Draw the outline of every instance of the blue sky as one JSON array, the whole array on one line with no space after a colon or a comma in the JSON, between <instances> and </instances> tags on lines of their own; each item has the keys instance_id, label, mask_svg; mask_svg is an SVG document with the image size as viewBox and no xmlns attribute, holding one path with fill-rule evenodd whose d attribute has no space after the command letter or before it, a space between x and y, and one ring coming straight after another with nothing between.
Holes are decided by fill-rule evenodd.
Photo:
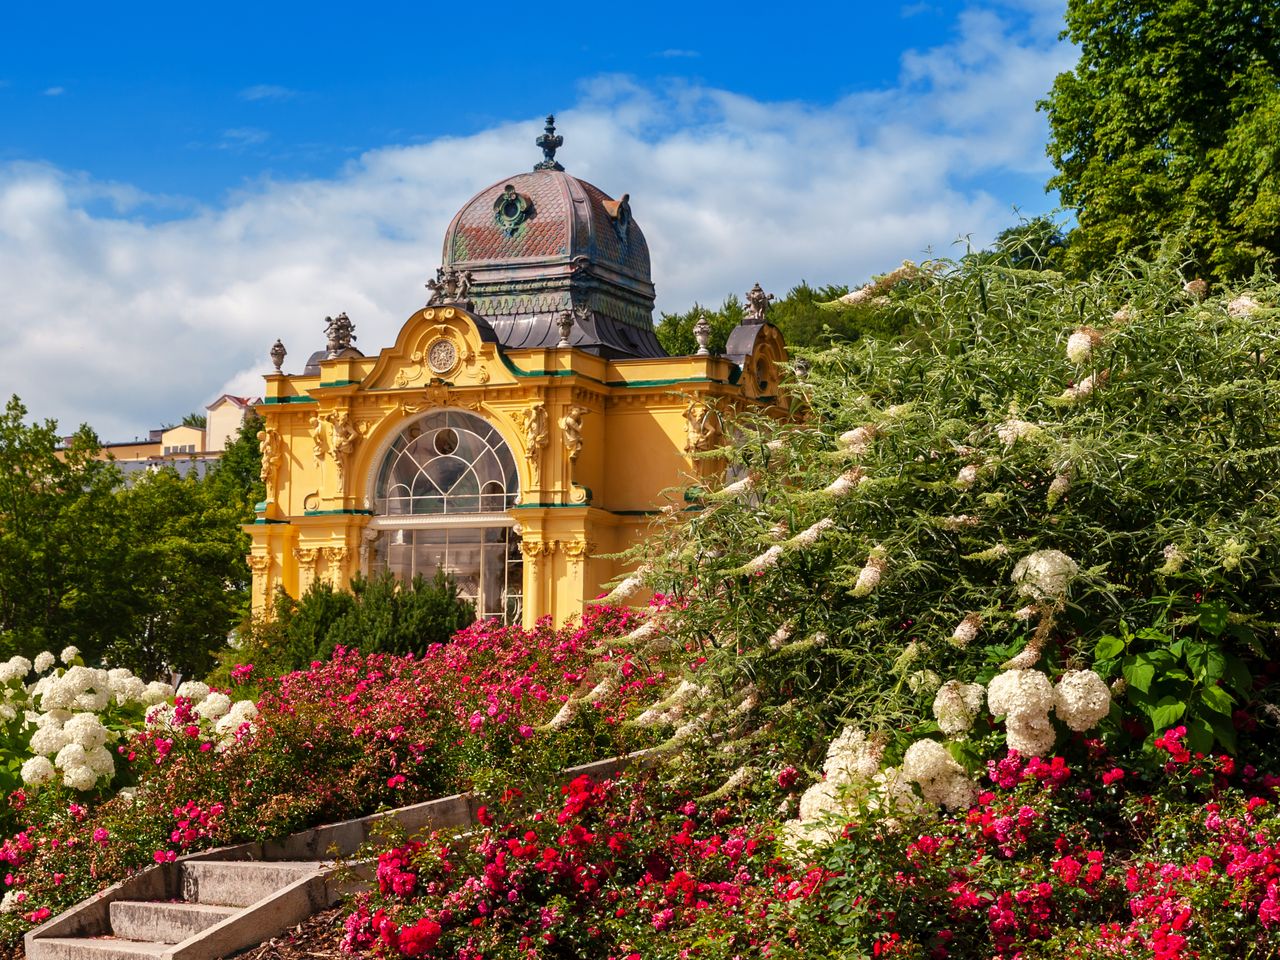
<instances>
[{"instance_id":1,"label":"blue sky","mask_svg":"<svg viewBox=\"0 0 1280 960\"><path fill-rule=\"evenodd\" d=\"M434 5L274 4L9 6L0 35L0 287L8 306L0 334L22 349L0 365L0 393L18 392L36 415L94 424L105 438L127 438L205 404L224 390L256 392L266 347L279 335L298 357L314 348L325 313L351 312L366 350L387 343L420 302L448 219L475 191L539 159L532 142L547 110L560 115L566 166L611 194L626 192L653 248L660 309L677 310L764 282L781 294L797 281L857 283L908 258L954 252L957 237L984 243L1016 217L1054 208L1045 192L1044 121L1034 103L1075 56L1057 40L1063 6L1050 0L937 3L660 3Z\"/></svg>"}]
</instances>

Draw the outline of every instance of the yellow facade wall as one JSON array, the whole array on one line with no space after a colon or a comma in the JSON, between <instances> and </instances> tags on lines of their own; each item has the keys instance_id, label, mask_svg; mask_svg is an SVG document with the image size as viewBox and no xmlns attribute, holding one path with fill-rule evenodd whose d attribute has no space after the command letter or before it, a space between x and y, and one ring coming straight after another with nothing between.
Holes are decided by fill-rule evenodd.
<instances>
[{"instance_id":1,"label":"yellow facade wall","mask_svg":"<svg viewBox=\"0 0 1280 960\"><path fill-rule=\"evenodd\" d=\"M559 623L575 615L622 571L604 555L621 550L643 536L654 513L671 501L662 494L715 470L715 463L691 454L720 444L718 411L748 401L736 383L737 367L726 359L708 356L612 361L574 349L507 350L482 338L481 325L461 306L426 307L408 319L395 344L374 357L344 356L321 361L319 376L268 375L259 412L266 422L260 437L267 497L250 532L254 612L261 616L277 586L298 597L318 578L343 587L370 562L366 531L373 517L376 473L391 443L409 423L433 410L452 409L477 414L497 429L513 453L519 475L519 504L508 512L521 535L525 625L547 615ZM778 359L781 341L774 330L764 346Z\"/></svg>"}]
</instances>

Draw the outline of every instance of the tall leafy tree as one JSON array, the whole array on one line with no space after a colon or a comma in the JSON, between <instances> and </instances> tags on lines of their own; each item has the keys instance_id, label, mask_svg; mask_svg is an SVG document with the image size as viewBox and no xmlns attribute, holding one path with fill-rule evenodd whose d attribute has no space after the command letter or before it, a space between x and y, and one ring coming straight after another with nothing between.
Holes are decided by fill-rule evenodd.
<instances>
[{"instance_id":1,"label":"tall leafy tree","mask_svg":"<svg viewBox=\"0 0 1280 960\"><path fill-rule=\"evenodd\" d=\"M85 425L64 445L53 420L27 424L27 409L15 395L0 413L0 653L31 653L51 644L76 643L92 656L116 635L121 621L128 618L129 596L124 571L129 539L122 535L119 506L113 492L121 476L113 464L96 459L101 444Z\"/></svg>"},{"instance_id":2,"label":"tall leafy tree","mask_svg":"<svg viewBox=\"0 0 1280 960\"><path fill-rule=\"evenodd\" d=\"M1058 171L1048 184L1076 214L1078 226L1072 232L1065 265L1078 272L1099 269L1120 252L1152 252L1169 235L1180 234L1200 269L1223 280L1243 276L1280 253L1280 6L1272 0L1069 0L1064 36L1081 48L1076 69L1059 75L1042 107L1047 112L1051 130L1047 151Z\"/></svg>"}]
</instances>

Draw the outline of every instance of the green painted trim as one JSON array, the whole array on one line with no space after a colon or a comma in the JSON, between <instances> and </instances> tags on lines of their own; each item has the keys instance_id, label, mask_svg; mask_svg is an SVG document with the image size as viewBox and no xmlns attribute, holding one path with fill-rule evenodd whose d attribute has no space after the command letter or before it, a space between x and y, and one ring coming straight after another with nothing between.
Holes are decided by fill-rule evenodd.
<instances>
[{"instance_id":1,"label":"green painted trim","mask_svg":"<svg viewBox=\"0 0 1280 960\"><path fill-rule=\"evenodd\" d=\"M350 379L327 382L321 382L319 385L320 388L340 387L352 385L357 385L363 381L357 380L348 380Z\"/></svg>"},{"instance_id":2,"label":"green painted trim","mask_svg":"<svg viewBox=\"0 0 1280 960\"><path fill-rule=\"evenodd\" d=\"M268 518L257 518L254 522L255 525L288 525L288 521Z\"/></svg>"},{"instance_id":3,"label":"green painted trim","mask_svg":"<svg viewBox=\"0 0 1280 960\"><path fill-rule=\"evenodd\" d=\"M268 397L263 399L263 404L278 404L301 403L316 403L317 399L309 397Z\"/></svg>"},{"instance_id":4,"label":"green painted trim","mask_svg":"<svg viewBox=\"0 0 1280 960\"><path fill-rule=\"evenodd\" d=\"M605 385L609 387L618 387L630 389L691 383L713 383L722 384L726 382L705 377L694 377L690 378L683 378L661 379L638 381L608 381Z\"/></svg>"},{"instance_id":5,"label":"green painted trim","mask_svg":"<svg viewBox=\"0 0 1280 960\"><path fill-rule=\"evenodd\" d=\"M305 510L303 515L308 517L315 516L338 515L359 515L374 516L374 511L366 509L336 509L332 510Z\"/></svg>"},{"instance_id":6,"label":"green painted trim","mask_svg":"<svg viewBox=\"0 0 1280 960\"><path fill-rule=\"evenodd\" d=\"M596 378L570 370L545 371L547 370L529 371L519 369L505 353L500 348L497 352L499 357L508 371L517 377L546 377L553 378L577 376L589 381L602 384L605 382Z\"/></svg>"},{"instance_id":7,"label":"green painted trim","mask_svg":"<svg viewBox=\"0 0 1280 960\"><path fill-rule=\"evenodd\" d=\"M539 509L574 508L586 508L590 506L589 504L539 503L533 503L529 504L518 504L510 509Z\"/></svg>"}]
</instances>

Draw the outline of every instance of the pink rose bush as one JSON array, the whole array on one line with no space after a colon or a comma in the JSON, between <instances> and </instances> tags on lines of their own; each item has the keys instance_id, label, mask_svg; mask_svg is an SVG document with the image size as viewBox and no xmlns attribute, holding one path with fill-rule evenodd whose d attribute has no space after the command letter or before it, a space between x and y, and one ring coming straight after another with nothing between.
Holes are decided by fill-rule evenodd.
<instances>
[{"instance_id":1,"label":"pink rose bush","mask_svg":"<svg viewBox=\"0 0 1280 960\"><path fill-rule=\"evenodd\" d=\"M184 684L170 700L150 707L141 726L119 730L112 746L115 776L88 795L54 779L10 793L6 820L12 828L0 847L4 876L0 929L9 938L138 868L201 848L280 836L305 827L468 789L478 782L557 769L583 756L614 755L641 744L636 731L620 722L663 676L607 644L634 627L636 613L593 607L581 621L558 630L543 622L532 631L480 622L418 656L369 655L345 649L303 671L258 680L258 699L233 703L230 696L199 683ZM609 662L624 678L611 693L590 703L572 730L537 732L580 689L590 668ZM247 683L252 672L239 670L235 682Z\"/></svg>"}]
</instances>

